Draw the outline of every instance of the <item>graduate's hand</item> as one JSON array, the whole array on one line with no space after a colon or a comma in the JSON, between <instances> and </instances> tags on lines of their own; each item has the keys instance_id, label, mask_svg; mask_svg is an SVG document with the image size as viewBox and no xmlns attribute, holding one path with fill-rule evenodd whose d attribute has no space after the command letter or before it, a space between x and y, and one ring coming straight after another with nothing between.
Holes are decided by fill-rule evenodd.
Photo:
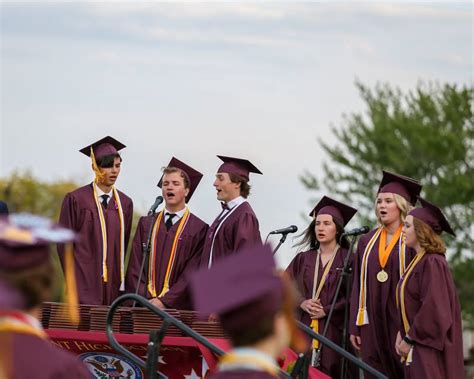
<instances>
[{"instance_id":1,"label":"graduate's hand","mask_svg":"<svg viewBox=\"0 0 474 379\"><path fill-rule=\"evenodd\" d=\"M219 318L217 314L215 313L214 313L210 315L208 319L209 322L218 322L219 320Z\"/></svg>"},{"instance_id":2,"label":"graduate's hand","mask_svg":"<svg viewBox=\"0 0 474 379\"><path fill-rule=\"evenodd\" d=\"M323 306L320 300L321 299L317 299L315 300L316 304L316 305L318 312L323 311Z\"/></svg>"},{"instance_id":3,"label":"graduate's hand","mask_svg":"<svg viewBox=\"0 0 474 379\"><path fill-rule=\"evenodd\" d=\"M314 315L315 316L311 316L311 319L320 319L325 317L326 315L326 314L322 307L318 309Z\"/></svg>"},{"instance_id":4,"label":"graduate's hand","mask_svg":"<svg viewBox=\"0 0 474 379\"><path fill-rule=\"evenodd\" d=\"M320 306L318 306L317 301L313 299L307 299L300 304L300 308L304 310L306 312L312 317L316 315L316 313L320 308Z\"/></svg>"},{"instance_id":5,"label":"graduate's hand","mask_svg":"<svg viewBox=\"0 0 474 379\"><path fill-rule=\"evenodd\" d=\"M162 310L165 310L166 308L162 301L157 298L153 298L149 300L151 304L152 304L158 308Z\"/></svg>"},{"instance_id":6,"label":"graduate's hand","mask_svg":"<svg viewBox=\"0 0 474 379\"><path fill-rule=\"evenodd\" d=\"M354 348L358 351L362 350L361 349L361 340L360 336L356 336L351 334L350 336L350 340Z\"/></svg>"},{"instance_id":7,"label":"graduate's hand","mask_svg":"<svg viewBox=\"0 0 474 379\"><path fill-rule=\"evenodd\" d=\"M402 356L407 356L410 351L412 347L412 345L411 345L406 342L402 340L401 341L399 345L398 344L398 349L400 352Z\"/></svg>"},{"instance_id":8,"label":"graduate's hand","mask_svg":"<svg viewBox=\"0 0 474 379\"><path fill-rule=\"evenodd\" d=\"M402 341L401 335L400 332L398 332L396 338L395 349L397 354L401 356L402 356L402 354L400 350L399 349L400 342Z\"/></svg>"}]
</instances>

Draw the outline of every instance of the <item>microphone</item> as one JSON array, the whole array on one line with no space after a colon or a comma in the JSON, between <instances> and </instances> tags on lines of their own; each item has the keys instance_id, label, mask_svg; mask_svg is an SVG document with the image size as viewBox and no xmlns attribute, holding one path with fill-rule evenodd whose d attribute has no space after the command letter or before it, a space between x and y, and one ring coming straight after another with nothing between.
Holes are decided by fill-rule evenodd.
<instances>
[{"instance_id":1,"label":"microphone","mask_svg":"<svg viewBox=\"0 0 474 379\"><path fill-rule=\"evenodd\" d=\"M269 234L281 234L285 235L290 233L294 233L297 232L298 229L297 226L293 225L290 226L285 228L275 230L270 232Z\"/></svg>"},{"instance_id":2,"label":"microphone","mask_svg":"<svg viewBox=\"0 0 474 379\"><path fill-rule=\"evenodd\" d=\"M161 196L157 196L154 203L151 207L148 213L148 216L150 216L154 214L157 208L163 201L163 197Z\"/></svg>"},{"instance_id":3,"label":"microphone","mask_svg":"<svg viewBox=\"0 0 474 379\"><path fill-rule=\"evenodd\" d=\"M368 232L369 232L370 228L367 226L361 226L363 227L355 228L353 229L343 233L342 235L345 236L354 236L364 234Z\"/></svg>"}]
</instances>

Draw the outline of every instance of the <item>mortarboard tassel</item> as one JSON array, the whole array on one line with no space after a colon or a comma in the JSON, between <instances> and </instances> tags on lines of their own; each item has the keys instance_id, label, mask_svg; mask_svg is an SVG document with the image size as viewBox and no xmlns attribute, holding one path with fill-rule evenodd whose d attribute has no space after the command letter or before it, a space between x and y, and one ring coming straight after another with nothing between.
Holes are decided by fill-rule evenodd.
<instances>
[{"instance_id":1,"label":"mortarboard tassel","mask_svg":"<svg viewBox=\"0 0 474 379\"><path fill-rule=\"evenodd\" d=\"M102 179L104 175L100 170L97 164L93 150L92 145L90 148L90 155L92 162L92 166L93 170L95 173L96 177L95 179L96 183Z\"/></svg>"},{"instance_id":2,"label":"mortarboard tassel","mask_svg":"<svg viewBox=\"0 0 474 379\"><path fill-rule=\"evenodd\" d=\"M65 273L67 304L67 312L71 322L75 325L78 325L80 320L78 306L78 299L74 268L73 247L72 243L70 242L65 245Z\"/></svg>"}]
</instances>

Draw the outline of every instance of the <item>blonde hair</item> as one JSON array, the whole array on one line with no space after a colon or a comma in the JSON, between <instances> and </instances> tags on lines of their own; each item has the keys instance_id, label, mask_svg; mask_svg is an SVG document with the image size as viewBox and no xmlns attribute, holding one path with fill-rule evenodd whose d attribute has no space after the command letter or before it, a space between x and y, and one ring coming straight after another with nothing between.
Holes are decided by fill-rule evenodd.
<instances>
[{"instance_id":1,"label":"blonde hair","mask_svg":"<svg viewBox=\"0 0 474 379\"><path fill-rule=\"evenodd\" d=\"M413 208L413 207L410 202L400 195L396 194L397 193L392 193L393 197L398 209L400 210L400 220L402 224L405 220L405 219L408 214ZM377 197L374 204L375 208L375 212L377 219L378 223L381 225L383 224L377 212Z\"/></svg>"},{"instance_id":2,"label":"blonde hair","mask_svg":"<svg viewBox=\"0 0 474 379\"><path fill-rule=\"evenodd\" d=\"M413 224L416 236L420 247L424 249L426 253L445 254L446 251L446 247L442 239L429 225L415 217L413 217Z\"/></svg>"}]
</instances>

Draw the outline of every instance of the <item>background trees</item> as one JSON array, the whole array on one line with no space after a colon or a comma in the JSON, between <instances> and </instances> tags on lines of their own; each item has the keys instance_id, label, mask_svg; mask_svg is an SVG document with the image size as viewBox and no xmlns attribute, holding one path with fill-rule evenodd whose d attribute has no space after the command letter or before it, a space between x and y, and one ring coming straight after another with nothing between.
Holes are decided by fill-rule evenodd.
<instances>
[{"instance_id":1,"label":"background trees","mask_svg":"<svg viewBox=\"0 0 474 379\"><path fill-rule=\"evenodd\" d=\"M456 238L445 238L450 250L449 258L459 293L465 320L474 325L474 282L472 273L474 268L474 152L474 123L472 109L472 102L474 91L473 87L431 83L419 83L415 89L406 92L387 84L378 84L372 90L359 82L355 84L366 107L365 113L344 114L340 125L332 127L336 142L330 143L318 140L326 155L323 165L323 175L317 176L307 172L300 179L310 189L320 189L357 207L362 221L375 225L375 216L373 212L374 197L384 169L419 179L424 184L422 195L442 208L457 234Z\"/></svg>"}]
</instances>

